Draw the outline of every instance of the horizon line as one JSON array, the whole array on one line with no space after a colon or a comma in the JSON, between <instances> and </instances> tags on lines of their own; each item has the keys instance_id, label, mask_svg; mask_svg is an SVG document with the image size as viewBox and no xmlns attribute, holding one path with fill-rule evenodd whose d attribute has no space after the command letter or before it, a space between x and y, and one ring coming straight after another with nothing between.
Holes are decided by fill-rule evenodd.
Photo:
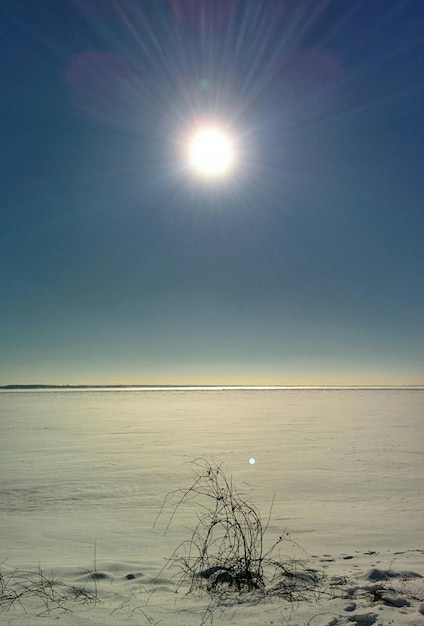
<instances>
[{"instance_id":1,"label":"horizon line","mask_svg":"<svg viewBox=\"0 0 424 626\"><path fill-rule=\"evenodd\" d=\"M259 389L269 390L276 389L342 389L385 389L420 388L424 387L424 383L412 384L321 384L314 385L302 384L224 384L153 384L128 384L124 383L110 384L45 384L41 383L27 384L19 384L14 384L0 385L0 390L21 390L54 389L150 389L212 389L235 389Z\"/></svg>"}]
</instances>

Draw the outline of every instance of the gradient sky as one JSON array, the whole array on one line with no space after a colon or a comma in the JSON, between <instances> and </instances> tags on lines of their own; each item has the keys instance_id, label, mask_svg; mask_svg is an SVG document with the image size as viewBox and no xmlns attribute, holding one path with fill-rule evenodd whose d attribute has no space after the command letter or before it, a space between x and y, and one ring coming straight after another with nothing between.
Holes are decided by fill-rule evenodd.
<instances>
[{"instance_id":1,"label":"gradient sky","mask_svg":"<svg viewBox=\"0 0 424 626\"><path fill-rule=\"evenodd\" d=\"M0 317L0 383L423 384L424 378L424 1L420 0L113 0L2 0L0 10L1 138ZM213 116L222 120L234 135L238 153L236 169L228 179L206 183L193 175L183 157L184 138L199 120Z\"/></svg>"}]
</instances>

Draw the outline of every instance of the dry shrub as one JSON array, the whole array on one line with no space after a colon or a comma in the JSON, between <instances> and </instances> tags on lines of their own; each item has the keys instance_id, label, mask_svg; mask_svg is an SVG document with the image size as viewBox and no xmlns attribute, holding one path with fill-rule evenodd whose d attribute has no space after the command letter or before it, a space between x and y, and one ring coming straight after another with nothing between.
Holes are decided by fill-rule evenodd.
<instances>
[{"instance_id":1,"label":"dry shrub","mask_svg":"<svg viewBox=\"0 0 424 626\"><path fill-rule=\"evenodd\" d=\"M316 588L319 578L315 571L307 568L301 561L283 554L282 549L283 544L295 545L284 531L269 548L265 548L265 537L271 513L264 525L256 506L242 497L221 466L201 458L192 463L194 475L193 483L187 488L180 488L167 495L158 516L171 504L172 508L166 530L168 530L178 510L185 505L195 506L197 521L191 532L191 537L180 544L171 556L170 563L180 569L177 586L188 585L188 592L205 590L210 593L235 593L258 592L262 595L279 595L293 601L305 598L308 592Z\"/></svg>"}]
</instances>

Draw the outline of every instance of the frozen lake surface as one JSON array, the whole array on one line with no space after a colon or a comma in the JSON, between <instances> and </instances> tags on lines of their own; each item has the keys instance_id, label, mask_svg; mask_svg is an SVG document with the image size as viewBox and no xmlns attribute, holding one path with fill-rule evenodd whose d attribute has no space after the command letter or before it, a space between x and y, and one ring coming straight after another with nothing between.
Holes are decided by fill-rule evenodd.
<instances>
[{"instance_id":1,"label":"frozen lake surface","mask_svg":"<svg viewBox=\"0 0 424 626\"><path fill-rule=\"evenodd\" d=\"M0 392L0 537L1 559L8 568L63 568L64 574L92 566L94 558L107 572L137 568L150 581L196 521L195 511L186 509L176 516L165 536L166 514L153 526L167 492L192 483L190 462L200 457L221 464L242 495L253 501L266 519L274 499L268 533L271 540L286 532L313 558L328 556L335 560L369 554L387 555L391 563L397 560L393 555L402 552L424 574L423 554L424 496L424 389L211 389L39 391ZM424 615L414 606L409 621L386 622L401 624L424 624ZM240 623L267 623L247 613L234 619ZM304 624L307 619L302 611L287 624ZM157 596L169 610L168 587ZM107 623L104 615L96 622L97 608L90 612L92 623ZM160 602L156 609L163 623L176 623L160 611ZM7 611L7 624L16 612ZM74 623L85 623L80 614ZM186 623L200 623L198 617ZM330 623L313 621L312 625Z\"/></svg>"}]
</instances>

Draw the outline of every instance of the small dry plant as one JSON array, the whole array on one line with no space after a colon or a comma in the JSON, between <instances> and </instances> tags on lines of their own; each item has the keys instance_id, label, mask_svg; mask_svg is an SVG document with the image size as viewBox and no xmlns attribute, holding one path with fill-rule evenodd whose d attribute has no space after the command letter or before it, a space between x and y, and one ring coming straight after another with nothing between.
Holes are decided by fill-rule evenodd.
<instances>
[{"instance_id":1,"label":"small dry plant","mask_svg":"<svg viewBox=\"0 0 424 626\"><path fill-rule=\"evenodd\" d=\"M74 586L63 583L45 575L40 567L37 571L32 572L22 571L0 572L0 613L19 607L25 612L30 605L34 608L37 616L45 616L56 610L69 611L76 605L88 604L95 605L98 601L96 589L93 593L84 586Z\"/></svg>"},{"instance_id":2,"label":"small dry plant","mask_svg":"<svg viewBox=\"0 0 424 626\"><path fill-rule=\"evenodd\" d=\"M316 572L305 567L299 560L282 555L282 543L294 545L284 532L269 548L265 547L265 534L269 524L271 512L265 525L256 506L241 496L220 465L211 463L204 458L193 461L194 481L188 488L174 491L167 495L158 516L162 514L167 505L172 503L173 507L167 526L167 531L178 510L184 505L195 505L197 522L191 530L191 537L180 544L169 560L179 568L181 574L178 579L178 587L188 584L189 592L205 590L210 593L237 592L258 592L262 595L281 595L292 601L303 599L308 590L315 589L319 580Z\"/></svg>"}]
</instances>

